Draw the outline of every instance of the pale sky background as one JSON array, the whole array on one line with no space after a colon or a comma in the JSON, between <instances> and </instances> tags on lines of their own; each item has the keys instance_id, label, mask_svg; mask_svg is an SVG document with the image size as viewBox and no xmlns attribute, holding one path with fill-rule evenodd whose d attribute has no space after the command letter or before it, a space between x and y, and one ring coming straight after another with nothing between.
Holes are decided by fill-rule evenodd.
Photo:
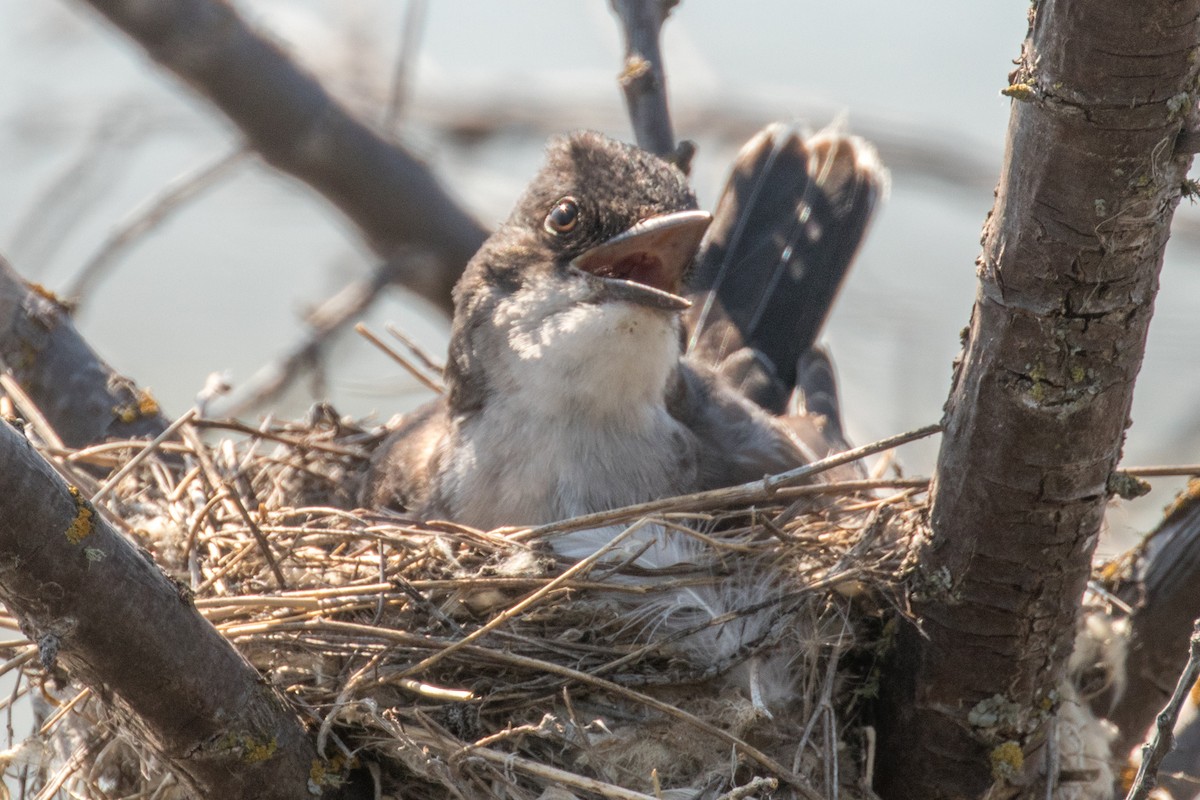
<instances>
[{"instance_id":1,"label":"pale sky background","mask_svg":"<svg viewBox=\"0 0 1200 800\"><path fill-rule=\"evenodd\" d=\"M720 121L695 112L713 108L820 127L841 116L852 130L918 143L956 163L974 164L983 180L957 186L895 163L892 190L835 310L826 334L839 367L848 431L859 444L938 420L975 289L974 262L1002 153L1009 101L999 95L1025 32L1028 0L981 3L941 0L916 3L684 0L666 25L665 50L678 135L697 140L696 183L704 205L713 203L734 150L710 135ZM171 182L226 154L236 143L231 127L80 2L0 0L0 249L26 277L60 289L99 247L110 230ZM152 388L170 414L185 410L209 373L226 369L241 382L300 335L299 314L370 268L374 260L339 216L307 189L254 163L246 166L133 248L89 298L78 320L86 336L116 368ZM425 16L409 111L398 131L399 138L430 162L452 192L489 225L501 219L539 160L543 134L517 128L468 148L436 130L436 120L502 108L519 118L547 108L563 128L598 126L621 138L630 137L616 83L621 50L616 26L603 0L550 5L542 0L433 0ZM1171 247L1129 435L1126 464L1200 462L1200 274L1195 247ZM242 0L238 5L365 118L382 118L406 5L398 0ZM385 418L426 398L424 392L362 339L349 333L335 347L325 392L342 412ZM377 331L391 319L440 356L446 343L447 323L397 290L367 320ZM1123 535L1151 525L1179 482L1158 481L1155 495L1112 513L1109 525ZM928 443L903 450L902 460L910 474L929 474L936 446ZM278 410L299 414L313 398L299 389Z\"/></svg>"}]
</instances>

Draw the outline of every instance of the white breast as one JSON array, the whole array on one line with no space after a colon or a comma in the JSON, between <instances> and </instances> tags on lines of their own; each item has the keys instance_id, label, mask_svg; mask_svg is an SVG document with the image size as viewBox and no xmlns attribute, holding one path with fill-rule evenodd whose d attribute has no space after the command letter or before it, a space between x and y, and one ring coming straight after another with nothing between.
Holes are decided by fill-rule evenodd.
<instances>
[{"instance_id":1,"label":"white breast","mask_svg":"<svg viewBox=\"0 0 1200 800\"><path fill-rule=\"evenodd\" d=\"M483 411L462 422L456 436L442 493L455 520L485 528L507 525L536 524L689 491L696 482L694 436L668 414L664 405L665 388L679 360L679 339L674 316L624 302L569 304L559 313L545 306L563 303L562 292L545 298L531 292L497 309L496 329L508 332L505 343L490 354L493 361L487 365L489 396Z\"/></svg>"}]
</instances>

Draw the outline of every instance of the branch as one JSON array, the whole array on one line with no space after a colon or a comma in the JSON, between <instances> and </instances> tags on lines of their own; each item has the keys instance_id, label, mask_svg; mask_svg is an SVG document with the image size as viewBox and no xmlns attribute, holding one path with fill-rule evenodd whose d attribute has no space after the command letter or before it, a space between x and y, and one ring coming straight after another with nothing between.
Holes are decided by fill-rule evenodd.
<instances>
[{"instance_id":1,"label":"branch","mask_svg":"<svg viewBox=\"0 0 1200 800\"><path fill-rule=\"evenodd\" d=\"M348 284L306 316L307 331L281 355L261 368L228 399L219 405L221 415L237 416L275 400L319 360L322 352L336 335L363 313L398 274L412 270L413 265L429 264L430 259L411 253L400 253L393 258L376 266L368 276Z\"/></svg>"},{"instance_id":2,"label":"branch","mask_svg":"<svg viewBox=\"0 0 1200 800\"><path fill-rule=\"evenodd\" d=\"M119 438L154 437L168 425L153 399L114 371L95 354L76 330L65 307L45 291L26 284L5 260L0 256L0 359L40 409L63 442L70 447L81 447L110 437Z\"/></svg>"},{"instance_id":3,"label":"branch","mask_svg":"<svg viewBox=\"0 0 1200 800\"><path fill-rule=\"evenodd\" d=\"M1154 736L1143 748L1143 757L1133 784L1127 796L1127 800L1146 800L1156 785L1159 766L1172 747L1174 739L1173 732L1184 702L1200 676L1200 620L1196 620L1189 642L1189 658L1166 707L1157 715Z\"/></svg>"},{"instance_id":4,"label":"branch","mask_svg":"<svg viewBox=\"0 0 1200 800\"><path fill-rule=\"evenodd\" d=\"M310 771L318 762L315 747L297 718L251 666L200 616L182 589L110 527L78 490L65 484L14 428L0 423L0 599L38 646L47 670L56 661L122 715L171 764L178 776L201 796L231 798L342 797L330 787L310 786Z\"/></svg>"},{"instance_id":5,"label":"branch","mask_svg":"<svg viewBox=\"0 0 1200 800\"><path fill-rule=\"evenodd\" d=\"M246 151L240 147L195 171L172 182L157 197L153 198L110 233L99 249L85 263L62 292L77 306L95 283L123 252L152 230L161 225L177 211L209 189L214 187L245 159Z\"/></svg>"},{"instance_id":6,"label":"branch","mask_svg":"<svg viewBox=\"0 0 1200 800\"><path fill-rule=\"evenodd\" d=\"M432 270L424 260L412 262L423 269L401 271L397 281L447 311L451 308L450 291L461 270L488 233L448 195L426 166L400 147L383 139L337 104L315 79L299 70L277 47L251 31L230 5L216 0L166 0L150 3L139 0L88 0L89 4L146 49L150 56L210 101L242 131L248 143L274 167L305 182L339 208L359 228L375 251L388 260L403 248L424 248L436 256L438 267Z\"/></svg>"},{"instance_id":7,"label":"branch","mask_svg":"<svg viewBox=\"0 0 1200 800\"><path fill-rule=\"evenodd\" d=\"M1122 444L1173 212L1180 198L1191 158L1173 155L1172 144L1195 103L1200 0L1156 0L1133 7L1122 0L1064 0L1034 6L1023 56L1006 92L1013 100L1006 157L993 213L985 227L978 294L947 407L946 432L939 455L928 536L920 545L910 599L921 628L902 626L880 721L879 786L884 797L1017 797L1042 780L1035 751L1044 743L1073 642L1079 605ZM978 713L997 706L1005 713Z\"/></svg>"},{"instance_id":8,"label":"branch","mask_svg":"<svg viewBox=\"0 0 1200 800\"><path fill-rule=\"evenodd\" d=\"M660 31L671 9L679 0L611 0L611 5L621 23L626 51L619 82L623 91L638 147L664 157L673 154L675 144L666 95L665 74L659 40Z\"/></svg>"},{"instance_id":9,"label":"branch","mask_svg":"<svg viewBox=\"0 0 1200 800\"><path fill-rule=\"evenodd\" d=\"M1186 492L1167 513L1162 522L1148 537L1143 576L1122 593L1122 599L1134 606L1130 621L1130 642L1126 665L1126 687L1110 708L1096 708L1097 713L1104 714L1117 726L1119 733L1113 751L1120 756L1142 741L1151 722L1170 696L1174 682L1186 660L1186 647L1194 619L1200 618L1200 593L1196 589L1200 574L1200 483L1193 481Z\"/></svg>"},{"instance_id":10,"label":"branch","mask_svg":"<svg viewBox=\"0 0 1200 800\"><path fill-rule=\"evenodd\" d=\"M384 131L393 131L399 123L410 95L420 35L423 29L427 6L426 0L408 0L402 26L401 39L396 58L388 100L383 119Z\"/></svg>"}]
</instances>

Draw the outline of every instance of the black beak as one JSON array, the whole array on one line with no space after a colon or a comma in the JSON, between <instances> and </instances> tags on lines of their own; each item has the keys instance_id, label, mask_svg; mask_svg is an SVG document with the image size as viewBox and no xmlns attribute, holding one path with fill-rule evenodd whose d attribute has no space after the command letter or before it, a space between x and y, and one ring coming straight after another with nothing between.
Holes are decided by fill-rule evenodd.
<instances>
[{"instance_id":1,"label":"black beak","mask_svg":"<svg viewBox=\"0 0 1200 800\"><path fill-rule=\"evenodd\" d=\"M692 304L678 294L684 273L694 257L704 234L712 220L710 213L699 211L682 211L653 217L639 222L627 230L592 248L574 259L569 266L597 282L598 296L604 299L623 300L666 310L684 310Z\"/></svg>"}]
</instances>

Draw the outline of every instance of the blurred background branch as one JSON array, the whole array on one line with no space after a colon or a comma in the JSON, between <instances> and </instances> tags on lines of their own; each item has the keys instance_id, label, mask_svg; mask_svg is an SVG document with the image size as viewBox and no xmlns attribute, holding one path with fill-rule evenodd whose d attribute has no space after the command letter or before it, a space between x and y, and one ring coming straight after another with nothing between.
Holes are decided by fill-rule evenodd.
<instances>
[{"instance_id":1,"label":"blurred background branch","mask_svg":"<svg viewBox=\"0 0 1200 800\"><path fill-rule=\"evenodd\" d=\"M426 166L399 145L384 139L335 101L316 80L299 68L278 48L250 29L232 6L213 0L173 0L149 5L135 0L89 0L89 4L142 46L152 58L209 101L243 132L249 145L275 168L301 179L340 209L361 231L373 250L388 259L403 248L423 247L436 257L434 262L421 261L423 272L403 272L399 281L434 304L449 309L449 291L465 263L482 242L487 232L445 191Z\"/></svg>"}]
</instances>

